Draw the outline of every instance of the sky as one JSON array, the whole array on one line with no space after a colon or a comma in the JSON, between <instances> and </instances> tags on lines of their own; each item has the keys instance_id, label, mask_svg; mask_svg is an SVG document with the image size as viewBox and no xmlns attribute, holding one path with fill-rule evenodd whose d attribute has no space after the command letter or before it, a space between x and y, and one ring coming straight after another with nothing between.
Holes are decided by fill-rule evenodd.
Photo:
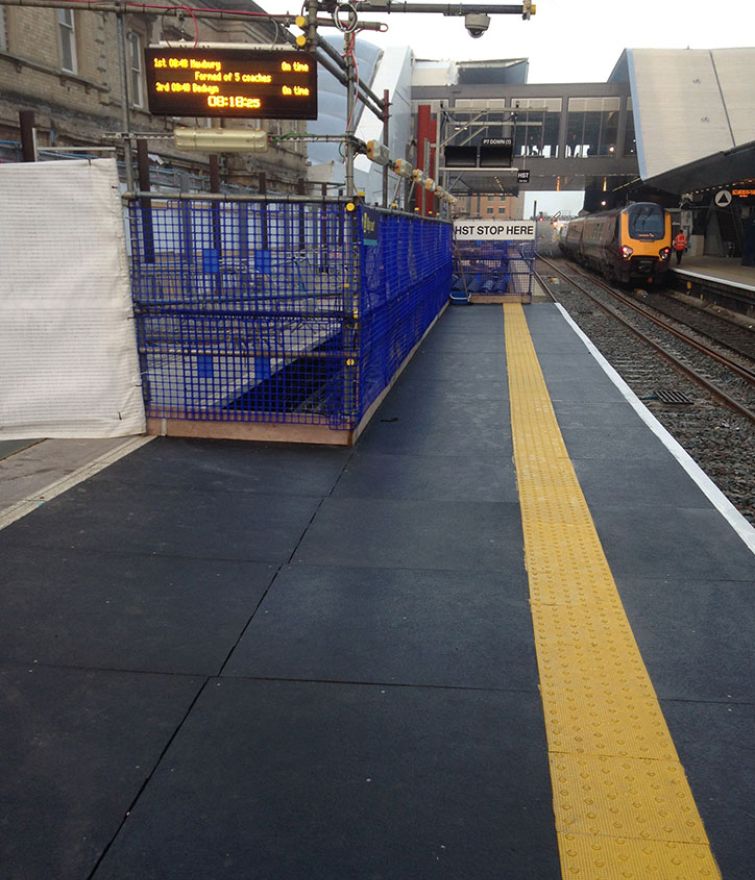
<instances>
[{"instance_id":1,"label":"sky","mask_svg":"<svg viewBox=\"0 0 755 880\"><path fill-rule=\"evenodd\" d=\"M536 0L537 12L529 21L523 21L519 15L492 15L488 33L477 39L470 38L465 29L462 18L447 18L437 14L360 14L361 19L386 22L390 28L385 34L366 32L363 37L384 48L393 45L411 45L417 58L475 60L526 57L530 60L528 83L606 82L624 48L711 48L755 46L755 0ZM552 211L581 204L581 196L564 193L540 198L538 205ZM288 0L257 0L269 13L300 12L299 4ZM525 210L530 212L532 200L541 194L530 193Z\"/></svg>"},{"instance_id":2,"label":"sky","mask_svg":"<svg viewBox=\"0 0 755 880\"><path fill-rule=\"evenodd\" d=\"M537 13L527 22L517 15L493 15L488 33L477 39L470 38L460 18L447 18L438 14L393 13L388 15L362 13L360 19L386 22L390 29L384 34L365 32L363 36L382 47L411 44L417 58L492 59L529 57L529 83L586 82L606 81L624 48L709 48L755 46L755 0L536 0ZM301 8L295 0L257 0L268 12L297 14Z\"/></svg>"}]
</instances>

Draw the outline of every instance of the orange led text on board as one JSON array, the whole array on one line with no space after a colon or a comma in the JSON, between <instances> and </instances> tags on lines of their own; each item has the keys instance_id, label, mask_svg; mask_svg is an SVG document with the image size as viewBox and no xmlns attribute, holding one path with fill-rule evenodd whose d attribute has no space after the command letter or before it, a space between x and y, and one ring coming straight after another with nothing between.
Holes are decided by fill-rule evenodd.
<instances>
[{"instance_id":1,"label":"orange led text on board","mask_svg":"<svg viewBox=\"0 0 755 880\"><path fill-rule=\"evenodd\" d=\"M164 52L149 49L148 57L150 108L152 112L180 115L243 115L246 110L251 115L269 114L269 118L316 118L316 69L309 55L299 60L288 53L286 58L276 58L269 53L241 52L237 50L215 50L208 54L171 50Z\"/></svg>"}]
</instances>

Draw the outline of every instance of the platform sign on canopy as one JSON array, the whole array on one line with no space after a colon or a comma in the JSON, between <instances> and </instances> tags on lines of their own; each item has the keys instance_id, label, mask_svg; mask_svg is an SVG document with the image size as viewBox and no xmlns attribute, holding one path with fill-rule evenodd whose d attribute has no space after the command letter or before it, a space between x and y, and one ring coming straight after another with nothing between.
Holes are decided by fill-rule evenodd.
<instances>
[{"instance_id":1,"label":"platform sign on canopy","mask_svg":"<svg viewBox=\"0 0 755 880\"><path fill-rule=\"evenodd\" d=\"M453 145L449 144L444 147L444 167L449 168L485 168L489 169L502 168L508 168L512 165L513 147L513 140L510 136L491 138L483 138L479 145Z\"/></svg>"},{"instance_id":2,"label":"platform sign on canopy","mask_svg":"<svg viewBox=\"0 0 755 880\"><path fill-rule=\"evenodd\" d=\"M149 110L157 115L201 117L288 119L317 119L317 63L314 55L304 51L200 46L196 48L151 47L144 50Z\"/></svg>"}]
</instances>

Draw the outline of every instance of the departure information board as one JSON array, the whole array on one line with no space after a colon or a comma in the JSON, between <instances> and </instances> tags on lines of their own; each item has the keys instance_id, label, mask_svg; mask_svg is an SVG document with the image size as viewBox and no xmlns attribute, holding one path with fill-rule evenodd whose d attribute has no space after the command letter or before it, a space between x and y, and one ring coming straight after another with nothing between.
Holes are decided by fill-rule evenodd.
<instances>
[{"instance_id":1,"label":"departure information board","mask_svg":"<svg viewBox=\"0 0 755 880\"><path fill-rule=\"evenodd\" d=\"M510 167L512 163L513 147L513 141L511 137L499 137L497 138L483 138L480 147L479 167Z\"/></svg>"},{"instance_id":2,"label":"departure information board","mask_svg":"<svg viewBox=\"0 0 755 880\"><path fill-rule=\"evenodd\" d=\"M204 117L287 119L317 119L317 64L314 54L293 50L263 50L239 48L161 48L145 48L145 68L150 112L157 115Z\"/></svg>"}]
</instances>

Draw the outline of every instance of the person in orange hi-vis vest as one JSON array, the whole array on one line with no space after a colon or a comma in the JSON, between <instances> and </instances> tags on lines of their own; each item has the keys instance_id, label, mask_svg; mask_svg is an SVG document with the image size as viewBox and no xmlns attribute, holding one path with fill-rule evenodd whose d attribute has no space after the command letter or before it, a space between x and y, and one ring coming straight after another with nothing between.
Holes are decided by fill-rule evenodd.
<instances>
[{"instance_id":1,"label":"person in orange hi-vis vest","mask_svg":"<svg viewBox=\"0 0 755 880\"><path fill-rule=\"evenodd\" d=\"M682 256L687 247L687 238L683 230L681 228L673 240L673 248L676 253L677 266L681 263Z\"/></svg>"}]
</instances>

